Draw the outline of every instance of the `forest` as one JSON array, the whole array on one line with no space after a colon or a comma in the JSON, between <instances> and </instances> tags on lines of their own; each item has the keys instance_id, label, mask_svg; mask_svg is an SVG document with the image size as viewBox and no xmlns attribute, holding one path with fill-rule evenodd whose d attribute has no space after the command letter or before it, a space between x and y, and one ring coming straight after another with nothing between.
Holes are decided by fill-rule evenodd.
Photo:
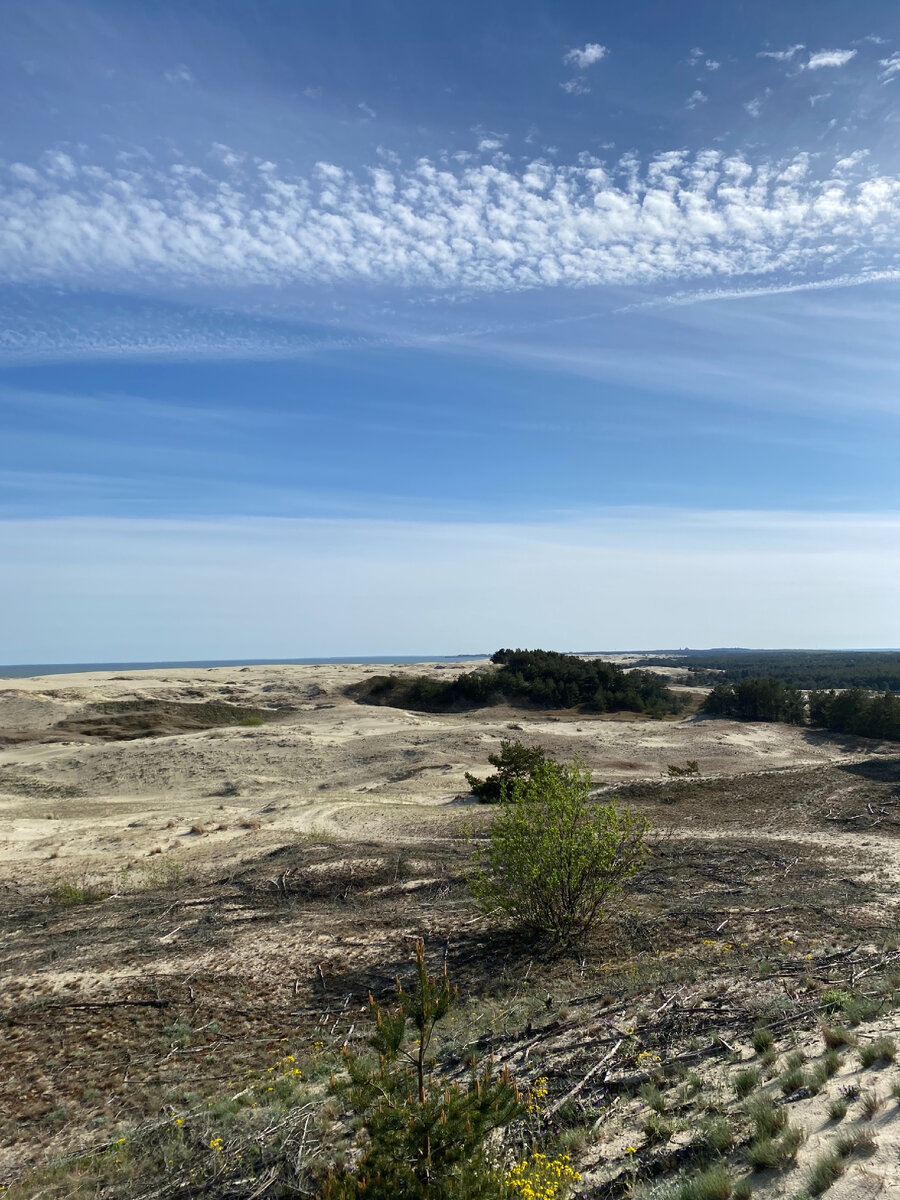
<instances>
[{"instance_id":1,"label":"forest","mask_svg":"<svg viewBox=\"0 0 900 1200\"><path fill-rule=\"evenodd\" d=\"M900 651L729 650L685 651L674 655L650 657L643 660L644 665L678 666L690 669L693 674L684 681L692 685L707 686L722 682L729 683L751 678L774 677L791 687L804 689L861 688L873 691L900 691Z\"/></svg>"},{"instance_id":2,"label":"forest","mask_svg":"<svg viewBox=\"0 0 900 1200\"><path fill-rule=\"evenodd\" d=\"M626 670L602 660L588 660L554 651L500 649L492 657L491 666L480 668L445 681L431 676L375 675L351 687L347 693L360 702L425 711L455 711L503 703L542 709L579 709L586 712L628 711L658 717L679 713L687 702L668 688L660 677L645 670Z\"/></svg>"},{"instance_id":3,"label":"forest","mask_svg":"<svg viewBox=\"0 0 900 1200\"><path fill-rule=\"evenodd\" d=\"M778 678L763 677L746 679L734 683L721 683L714 687L700 708L704 714L741 720L779 722L797 725L806 724L832 732L888 740L900 741L900 697L890 691L874 694L862 688L849 688L842 690L810 690L806 698L799 689L788 686Z\"/></svg>"}]
</instances>

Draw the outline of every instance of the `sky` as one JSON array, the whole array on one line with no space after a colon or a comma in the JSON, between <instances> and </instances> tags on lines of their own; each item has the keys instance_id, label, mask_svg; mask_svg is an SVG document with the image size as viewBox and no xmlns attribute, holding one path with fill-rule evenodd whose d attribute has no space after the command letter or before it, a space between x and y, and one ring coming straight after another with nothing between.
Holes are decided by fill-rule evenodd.
<instances>
[{"instance_id":1,"label":"sky","mask_svg":"<svg viewBox=\"0 0 900 1200\"><path fill-rule=\"evenodd\" d=\"M900 9L885 0L647 0L628 5L529 0L421 4L417 0L5 0L0 80L0 663L489 652L501 645L610 649L722 646L900 647Z\"/></svg>"}]
</instances>

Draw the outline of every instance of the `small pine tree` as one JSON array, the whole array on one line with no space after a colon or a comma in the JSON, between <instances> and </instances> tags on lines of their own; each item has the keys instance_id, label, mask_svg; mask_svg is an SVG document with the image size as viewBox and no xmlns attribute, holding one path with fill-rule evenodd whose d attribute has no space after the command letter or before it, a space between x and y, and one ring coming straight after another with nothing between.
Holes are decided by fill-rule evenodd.
<instances>
[{"instance_id":1,"label":"small pine tree","mask_svg":"<svg viewBox=\"0 0 900 1200\"><path fill-rule=\"evenodd\" d=\"M320 1194L324 1200L488 1200L508 1194L504 1174L489 1162L485 1141L492 1131L506 1125L525 1110L517 1089L507 1071L495 1077L489 1063L479 1072L474 1066L467 1086L440 1078L430 1053L436 1026L447 1015L456 996L445 971L439 979L427 975L424 941L416 942L416 988L410 993L397 981L397 1006L390 1011L369 998L376 1029L369 1042L378 1059L346 1053L347 1079L332 1080L332 1092L344 1100L361 1129L357 1142L361 1152L352 1168L331 1171L321 1183Z\"/></svg>"},{"instance_id":2,"label":"small pine tree","mask_svg":"<svg viewBox=\"0 0 900 1200\"><path fill-rule=\"evenodd\" d=\"M530 747L517 740L511 741L501 740L500 753L488 755L488 762L498 769L495 774L483 780L466 771L465 777L472 791L482 803L495 803L504 799L504 793L515 781L529 778L539 763L545 762L546 756L544 749L540 746Z\"/></svg>"}]
</instances>

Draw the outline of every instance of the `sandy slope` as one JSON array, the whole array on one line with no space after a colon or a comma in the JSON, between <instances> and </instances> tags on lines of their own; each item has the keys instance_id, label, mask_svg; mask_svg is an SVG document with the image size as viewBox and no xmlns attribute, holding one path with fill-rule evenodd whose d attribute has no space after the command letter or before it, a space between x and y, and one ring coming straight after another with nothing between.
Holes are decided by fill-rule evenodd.
<instances>
[{"instance_id":1,"label":"sandy slope","mask_svg":"<svg viewBox=\"0 0 900 1200\"><path fill-rule=\"evenodd\" d=\"M457 802L466 791L465 770L484 771L502 736L538 741L556 756L583 755L600 783L665 775L667 764L697 758L704 776L822 763L847 754L791 728L694 719L658 722L631 718L559 717L494 708L466 714L432 715L358 705L343 695L348 684L384 668L338 665L100 672L1 681L0 692L0 768L0 862L44 874L113 870L155 852L176 852L187 860L241 856L248 848L320 825L348 835L390 837L397 807L417 806L426 821L428 809ZM53 727L83 716L98 702L135 700L246 705L269 710L273 719L260 727L233 726L130 741L110 741L66 735ZM435 664L397 669L441 674L458 667Z\"/></svg>"}]
</instances>

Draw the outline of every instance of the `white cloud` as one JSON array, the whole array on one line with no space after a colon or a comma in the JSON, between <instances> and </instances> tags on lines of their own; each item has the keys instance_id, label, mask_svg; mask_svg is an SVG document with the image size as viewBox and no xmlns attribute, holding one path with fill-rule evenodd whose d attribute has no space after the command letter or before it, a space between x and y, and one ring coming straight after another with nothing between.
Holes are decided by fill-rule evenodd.
<instances>
[{"instance_id":1,"label":"white cloud","mask_svg":"<svg viewBox=\"0 0 900 1200\"><path fill-rule=\"evenodd\" d=\"M10 617L0 632L0 661L97 661L294 655L490 651L502 644L541 645L563 649L693 645L808 646L897 645L896 596L900 590L900 517L894 513L816 513L610 508L563 520L498 523L340 519L244 519L211 521L95 519L1 521L0 526L0 604ZM247 615L265 595L267 619L248 632ZM579 580L560 603L560 579Z\"/></svg>"},{"instance_id":2,"label":"white cloud","mask_svg":"<svg viewBox=\"0 0 900 1200\"><path fill-rule=\"evenodd\" d=\"M822 50L812 53L806 65L806 69L811 70L826 68L835 68L844 66L857 55L857 49L847 50Z\"/></svg>"},{"instance_id":3,"label":"white cloud","mask_svg":"<svg viewBox=\"0 0 900 1200\"><path fill-rule=\"evenodd\" d=\"M591 89L582 77L576 77L560 84L560 88L569 94L582 95L589 93Z\"/></svg>"},{"instance_id":4,"label":"white cloud","mask_svg":"<svg viewBox=\"0 0 900 1200\"><path fill-rule=\"evenodd\" d=\"M700 105L708 102L708 96L704 94L701 90L697 89L691 95L685 102L685 107L689 109L693 109Z\"/></svg>"},{"instance_id":5,"label":"white cloud","mask_svg":"<svg viewBox=\"0 0 900 1200\"><path fill-rule=\"evenodd\" d=\"M879 61L879 65L883 68L879 76L882 82L886 83L894 79L900 72L900 51L896 51L888 57Z\"/></svg>"},{"instance_id":6,"label":"white cloud","mask_svg":"<svg viewBox=\"0 0 900 1200\"><path fill-rule=\"evenodd\" d=\"M822 269L881 248L888 256L897 254L900 177L874 172L853 178L818 159L812 174L805 154L781 161L708 151L661 154L643 164L632 154L608 166L535 163L516 169L501 161L436 165L424 158L405 170L384 160L362 174L322 161L305 177L247 161L221 145L208 169L183 163L108 168L79 165L69 155L49 155L32 167L0 170L0 281L134 291L201 285L214 287L355 282L469 291L733 278ZM500 149L501 138L480 130L482 154Z\"/></svg>"},{"instance_id":7,"label":"white cloud","mask_svg":"<svg viewBox=\"0 0 900 1200\"><path fill-rule=\"evenodd\" d=\"M587 43L581 48L574 48L568 51L563 57L563 63L579 70L583 70L599 62L608 55L608 48L598 43Z\"/></svg>"},{"instance_id":8,"label":"white cloud","mask_svg":"<svg viewBox=\"0 0 900 1200\"><path fill-rule=\"evenodd\" d=\"M760 51L756 56L763 58L770 58L777 61L788 62L792 60L795 54L806 48L803 44L797 44L780 51Z\"/></svg>"},{"instance_id":9,"label":"white cloud","mask_svg":"<svg viewBox=\"0 0 900 1200\"><path fill-rule=\"evenodd\" d=\"M699 61L704 57L704 50L700 47L693 47L690 52L687 61L689 66L696 66Z\"/></svg>"},{"instance_id":10,"label":"white cloud","mask_svg":"<svg viewBox=\"0 0 900 1200\"><path fill-rule=\"evenodd\" d=\"M759 118L762 107L767 98L771 95L771 89L767 88L758 96L753 98L744 104L745 111L753 118Z\"/></svg>"},{"instance_id":11,"label":"white cloud","mask_svg":"<svg viewBox=\"0 0 900 1200\"><path fill-rule=\"evenodd\" d=\"M358 103L357 108L361 111L370 119L375 119L377 114L365 101Z\"/></svg>"},{"instance_id":12,"label":"white cloud","mask_svg":"<svg viewBox=\"0 0 900 1200\"><path fill-rule=\"evenodd\" d=\"M713 59L706 59L705 64L706 68L711 71L719 70L721 63Z\"/></svg>"},{"instance_id":13,"label":"white cloud","mask_svg":"<svg viewBox=\"0 0 900 1200\"><path fill-rule=\"evenodd\" d=\"M165 72L164 76L167 82L174 83L192 85L195 83L195 79L189 68L184 64L178 64L173 68Z\"/></svg>"}]
</instances>

